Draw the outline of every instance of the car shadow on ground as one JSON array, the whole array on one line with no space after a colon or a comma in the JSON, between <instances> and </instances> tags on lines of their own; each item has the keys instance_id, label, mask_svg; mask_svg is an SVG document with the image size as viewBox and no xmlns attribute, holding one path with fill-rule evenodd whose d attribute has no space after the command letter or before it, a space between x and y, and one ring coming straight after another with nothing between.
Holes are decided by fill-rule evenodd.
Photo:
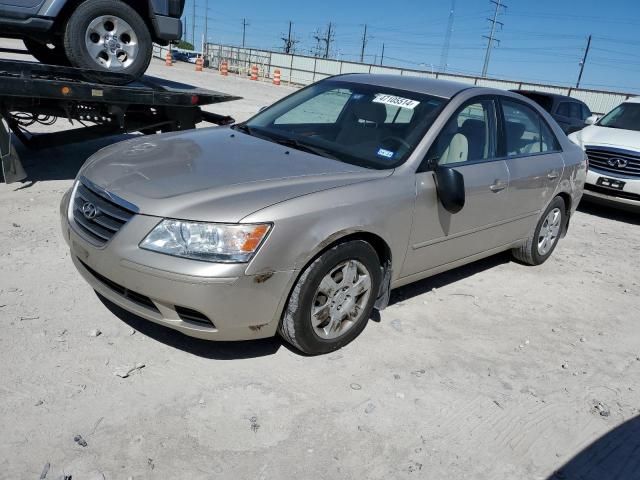
<instances>
[{"instance_id":1,"label":"car shadow on ground","mask_svg":"<svg viewBox=\"0 0 640 480\"><path fill-rule=\"evenodd\" d=\"M436 288L437 289L471 276L493 268L499 265L511 262L512 258L509 252L505 252L459 267L391 291L389 306L426 293Z\"/></svg>"},{"instance_id":2,"label":"car shadow on ground","mask_svg":"<svg viewBox=\"0 0 640 480\"><path fill-rule=\"evenodd\" d=\"M634 225L640 225L640 209L637 211L628 210L583 199L578 206L578 210L584 213L607 219L628 223Z\"/></svg>"},{"instance_id":3,"label":"car shadow on ground","mask_svg":"<svg viewBox=\"0 0 640 480\"><path fill-rule=\"evenodd\" d=\"M107 309L125 323L138 332L171 347L203 358L215 360L231 360L262 357L275 354L284 344L279 337L259 340L232 342L207 341L187 336L179 332L144 319L121 308L96 292L97 296Z\"/></svg>"},{"instance_id":4,"label":"car shadow on ground","mask_svg":"<svg viewBox=\"0 0 640 480\"><path fill-rule=\"evenodd\" d=\"M41 149L30 149L14 138L14 145L28 177L23 182L15 184L15 191L29 188L41 181L62 180L70 180L75 178L79 170L88 158L103 147L138 136L131 134L123 134L85 142ZM0 173L0 181L3 177Z\"/></svg>"},{"instance_id":5,"label":"car shadow on ground","mask_svg":"<svg viewBox=\"0 0 640 480\"><path fill-rule=\"evenodd\" d=\"M557 470L546 480L640 480L640 415L627 421L604 435L580 452L568 462Z\"/></svg>"}]
</instances>

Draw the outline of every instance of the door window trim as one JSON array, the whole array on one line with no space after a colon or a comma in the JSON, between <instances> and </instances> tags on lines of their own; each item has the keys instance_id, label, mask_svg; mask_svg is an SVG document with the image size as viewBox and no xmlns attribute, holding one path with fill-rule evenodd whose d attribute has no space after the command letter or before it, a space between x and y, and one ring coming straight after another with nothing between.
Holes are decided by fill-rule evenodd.
<instances>
[{"instance_id":1,"label":"door window trim","mask_svg":"<svg viewBox=\"0 0 640 480\"><path fill-rule=\"evenodd\" d=\"M495 147L494 151L497 156L486 159L473 160L446 164L447 167L456 168L468 165L473 165L481 163L487 163L502 160L499 156L500 136L498 109L499 104L496 95L485 95L487 94L474 97L466 101L459 107L455 111L447 120L444 125L435 137L426 154L415 173L420 173L429 172L435 170L429 164L431 159L428 158L428 154L431 149L451 120L455 118L465 109L470 105L490 101L493 107L493 114L489 119L489 128L493 127L491 140Z\"/></svg>"},{"instance_id":2,"label":"door window trim","mask_svg":"<svg viewBox=\"0 0 640 480\"><path fill-rule=\"evenodd\" d=\"M533 157L558 153L563 153L562 146L555 133L543 115L534 107L525 102L515 98L497 95L499 126L499 133L498 137L501 141L499 152L503 155L498 159L507 161L513 159L517 159L527 157ZM503 100L523 105L534 111L539 118L546 126L549 132L552 136L555 144L554 149L543 152L539 152L526 154L520 154L511 156L507 155L506 134L506 121L503 109Z\"/></svg>"}]
</instances>

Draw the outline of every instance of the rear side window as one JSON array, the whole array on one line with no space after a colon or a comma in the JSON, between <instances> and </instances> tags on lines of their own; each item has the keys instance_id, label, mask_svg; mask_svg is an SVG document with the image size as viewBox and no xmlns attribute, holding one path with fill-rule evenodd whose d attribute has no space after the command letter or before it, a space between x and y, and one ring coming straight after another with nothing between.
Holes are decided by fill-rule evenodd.
<instances>
[{"instance_id":1,"label":"rear side window","mask_svg":"<svg viewBox=\"0 0 640 480\"><path fill-rule=\"evenodd\" d=\"M559 144L554 134L539 114L534 110L526 105L508 100L502 99L502 106L505 123L506 151L509 157L535 154L555 151L559 149Z\"/></svg>"}]
</instances>

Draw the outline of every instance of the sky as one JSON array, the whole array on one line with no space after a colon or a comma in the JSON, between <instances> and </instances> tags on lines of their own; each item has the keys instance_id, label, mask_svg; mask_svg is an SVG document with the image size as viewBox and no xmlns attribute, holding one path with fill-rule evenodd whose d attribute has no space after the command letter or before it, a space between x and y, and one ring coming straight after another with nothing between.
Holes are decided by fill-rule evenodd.
<instances>
[{"instance_id":1,"label":"sky","mask_svg":"<svg viewBox=\"0 0 640 480\"><path fill-rule=\"evenodd\" d=\"M242 44L243 18L247 23L245 44L249 47L282 51L289 21L293 22L296 53L311 54L316 46L314 35L325 33L330 21L335 32L330 54L331 58L359 61L365 23L368 31L364 62L380 64L383 43L385 48L384 65L441 71L442 55L453 0L348 0L297 1L291 0L270 1L247 0L234 2L214 0L186 0L184 20L187 28L184 37L190 42L192 35L194 1L196 9L195 34L196 44L201 44L205 22L205 12L208 11L207 34L209 42L236 45ZM575 86L589 35L592 39L580 87L640 94L640 0L500 0L508 7L500 9L498 19L503 25L496 25L496 38L501 42L492 49L488 77ZM447 72L478 75L482 72L489 32L496 5L489 0L455 0L454 19L446 68Z\"/></svg>"}]
</instances>

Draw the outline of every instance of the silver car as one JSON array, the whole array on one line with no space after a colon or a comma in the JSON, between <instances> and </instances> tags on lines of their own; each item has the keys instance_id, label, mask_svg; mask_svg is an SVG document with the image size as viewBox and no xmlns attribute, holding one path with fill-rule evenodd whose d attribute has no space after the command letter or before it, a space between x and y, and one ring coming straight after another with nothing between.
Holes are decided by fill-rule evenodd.
<instances>
[{"instance_id":1,"label":"silver car","mask_svg":"<svg viewBox=\"0 0 640 480\"><path fill-rule=\"evenodd\" d=\"M570 142L550 116L535 104L517 94L455 83L411 77L353 74L329 78L299 91L239 125L138 138L102 149L87 161L61 205L62 228L75 266L93 289L114 303L135 314L188 335L211 340L245 340L279 335L307 354L321 354L343 347L363 330L374 308L384 309L392 289L505 250L512 250L516 259L531 265L541 264L552 254L581 198L586 175L584 151Z\"/></svg>"}]
</instances>

